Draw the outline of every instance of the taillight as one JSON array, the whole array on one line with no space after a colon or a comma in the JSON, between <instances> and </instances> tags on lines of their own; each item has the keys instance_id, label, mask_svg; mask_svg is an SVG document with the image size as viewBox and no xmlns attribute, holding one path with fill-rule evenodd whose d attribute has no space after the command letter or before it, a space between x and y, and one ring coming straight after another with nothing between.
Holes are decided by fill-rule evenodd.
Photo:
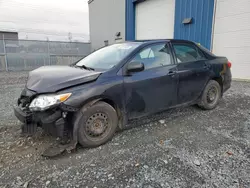
<instances>
[{"instance_id":1,"label":"taillight","mask_svg":"<svg viewBox=\"0 0 250 188\"><path fill-rule=\"evenodd\" d=\"M228 64L229 69L230 67L231 69L232 63L228 61L227 66Z\"/></svg>"}]
</instances>

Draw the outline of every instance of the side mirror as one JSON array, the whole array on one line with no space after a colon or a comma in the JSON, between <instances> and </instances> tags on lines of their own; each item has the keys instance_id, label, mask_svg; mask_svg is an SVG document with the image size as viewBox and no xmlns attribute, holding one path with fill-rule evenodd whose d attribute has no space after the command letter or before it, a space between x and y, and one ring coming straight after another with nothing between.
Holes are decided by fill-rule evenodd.
<instances>
[{"instance_id":1,"label":"side mirror","mask_svg":"<svg viewBox=\"0 0 250 188\"><path fill-rule=\"evenodd\" d=\"M127 67L127 72L139 72L144 70L144 64L141 62L137 62L133 61L135 62L130 62Z\"/></svg>"}]
</instances>

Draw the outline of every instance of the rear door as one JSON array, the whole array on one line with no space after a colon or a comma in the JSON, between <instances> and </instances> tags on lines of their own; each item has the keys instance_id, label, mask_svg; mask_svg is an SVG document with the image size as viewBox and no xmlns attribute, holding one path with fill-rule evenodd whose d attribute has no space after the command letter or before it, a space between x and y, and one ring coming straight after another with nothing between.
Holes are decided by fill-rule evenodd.
<instances>
[{"instance_id":1,"label":"rear door","mask_svg":"<svg viewBox=\"0 0 250 188\"><path fill-rule=\"evenodd\" d=\"M125 99L126 107L129 119L133 119L144 115L159 111L175 105L176 105L177 95L177 90L178 78L175 73L176 71L176 64L173 63L172 55L171 55L168 44L164 43L155 43L157 44L152 44L144 48L129 61L127 65L134 62L140 62L144 63L145 68L143 71L131 73L129 75L125 75L124 78Z\"/></svg>"},{"instance_id":2,"label":"rear door","mask_svg":"<svg viewBox=\"0 0 250 188\"><path fill-rule=\"evenodd\" d=\"M186 103L191 102L197 99L201 94L204 88L210 77L210 69L211 67L204 55L197 46L191 43L186 43L172 42L172 45L175 56L175 60L177 64L178 74L179 78L178 93L178 104Z\"/></svg>"}]
</instances>

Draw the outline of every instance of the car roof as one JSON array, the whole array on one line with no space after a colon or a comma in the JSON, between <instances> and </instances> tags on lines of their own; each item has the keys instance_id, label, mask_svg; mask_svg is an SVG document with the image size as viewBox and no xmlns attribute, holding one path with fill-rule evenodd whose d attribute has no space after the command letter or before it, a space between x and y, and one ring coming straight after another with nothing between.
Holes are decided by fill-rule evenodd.
<instances>
[{"instance_id":1,"label":"car roof","mask_svg":"<svg viewBox=\"0 0 250 188\"><path fill-rule=\"evenodd\" d=\"M143 43L147 43L151 44L149 43L162 42L180 42L189 43L193 43L192 41L180 39L149 39L147 40L139 40L125 41L128 42L138 42Z\"/></svg>"}]
</instances>

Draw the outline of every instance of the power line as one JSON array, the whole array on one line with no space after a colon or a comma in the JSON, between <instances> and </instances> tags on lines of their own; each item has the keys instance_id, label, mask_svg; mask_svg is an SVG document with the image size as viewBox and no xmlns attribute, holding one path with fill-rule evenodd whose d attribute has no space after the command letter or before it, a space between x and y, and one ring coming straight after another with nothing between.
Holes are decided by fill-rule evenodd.
<instances>
[{"instance_id":1,"label":"power line","mask_svg":"<svg viewBox=\"0 0 250 188\"><path fill-rule=\"evenodd\" d=\"M75 33L70 31L68 32L61 32L47 31L35 29L34 30L28 29L19 29L18 32L24 32L28 33L41 34L53 35L62 36L67 36L69 32L72 33L73 36L89 36L88 34L84 33ZM16 32L16 29L12 28L6 28L0 27L0 30L8 31L9 30L15 30Z\"/></svg>"},{"instance_id":2,"label":"power line","mask_svg":"<svg viewBox=\"0 0 250 188\"><path fill-rule=\"evenodd\" d=\"M25 33L30 33L37 34L41 35L40 34L54 36L67 37L68 37L68 33L64 35L56 34L40 33L33 32L27 31L29 32L26 31ZM75 35L74 33L72 34L73 38L76 37L86 38L82 35Z\"/></svg>"}]
</instances>

